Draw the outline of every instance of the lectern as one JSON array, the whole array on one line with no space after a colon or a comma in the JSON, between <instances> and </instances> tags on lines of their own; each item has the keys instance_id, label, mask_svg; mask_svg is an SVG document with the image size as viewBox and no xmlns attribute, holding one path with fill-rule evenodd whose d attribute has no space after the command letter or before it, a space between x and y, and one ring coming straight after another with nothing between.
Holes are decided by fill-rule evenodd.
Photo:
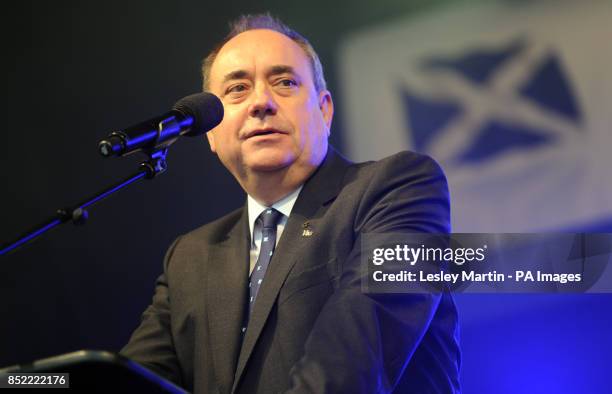
<instances>
[{"instance_id":1,"label":"lectern","mask_svg":"<svg viewBox=\"0 0 612 394\"><path fill-rule=\"evenodd\" d=\"M15 379L16 374L23 374L34 373L39 374L68 373L70 389L78 392L97 393L123 392L144 393L188 393L176 385L137 363L117 354L106 351L82 350L38 360L31 363L16 365L0 369L0 376L4 382L8 374L13 375L12 384L23 379ZM29 386L22 384L18 385L23 388Z\"/></svg>"}]
</instances>

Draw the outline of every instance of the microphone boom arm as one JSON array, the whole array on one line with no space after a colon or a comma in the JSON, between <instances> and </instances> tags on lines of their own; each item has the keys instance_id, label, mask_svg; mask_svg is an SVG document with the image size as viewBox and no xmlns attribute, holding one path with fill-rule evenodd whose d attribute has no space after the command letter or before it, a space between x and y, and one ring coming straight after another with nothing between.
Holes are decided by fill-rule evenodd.
<instances>
[{"instance_id":1,"label":"microphone boom arm","mask_svg":"<svg viewBox=\"0 0 612 394\"><path fill-rule=\"evenodd\" d=\"M158 175L166 171L167 167L166 158L169 144L165 144L161 147L147 152L148 160L144 161L139 165L140 169L135 173L121 181L110 186L77 204L68 208L58 209L54 216L37 226L26 232L14 241L1 246L0 251L0 256L4 255L32 241L48 231L66 222L71 221L76 225L81 225L86 223L89 214L87 209L102 200L110 196L116 192L141 179L152 179ZM160 129L163 127L160 123Z\"/></svg>"}]
</instances>

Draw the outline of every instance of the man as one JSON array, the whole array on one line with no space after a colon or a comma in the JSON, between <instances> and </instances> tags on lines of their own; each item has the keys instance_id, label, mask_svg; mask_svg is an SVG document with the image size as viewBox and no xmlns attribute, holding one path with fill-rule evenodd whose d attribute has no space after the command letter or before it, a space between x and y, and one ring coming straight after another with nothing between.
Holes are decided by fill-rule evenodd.
<instances>
[{"instance_id":1,"label":"man","mask_svg":"<svg viewBox=\"0 0 612 394\"><path fill-rule=\"evenodd\" d=\"M195 393L300 393L457 392L459 358L456 309L449 293L381 296L361 292L361 278L366 274L360 264L360 235L370 232L449 232L449 212L447 184L439 167L429 158L405 152L377 162L351 164L327 146L334 109L316 53L304 38L268 15L241 17L226 40L205 59L203 67L204 88L218 95L226 108L223 122L207 134L210 146L248 194L246 206L177 239L168 252L151 306L144 312L142 321L122 353Z\"/></svg>"}]
</instances>

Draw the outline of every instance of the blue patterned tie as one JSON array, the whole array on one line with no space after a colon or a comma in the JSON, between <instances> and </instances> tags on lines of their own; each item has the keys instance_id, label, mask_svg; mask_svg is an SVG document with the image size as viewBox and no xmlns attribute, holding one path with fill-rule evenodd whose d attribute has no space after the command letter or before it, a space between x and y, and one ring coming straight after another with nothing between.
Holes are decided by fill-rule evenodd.
<instances>
[{"instance_id":1,"label":"blue patterned tie","mask_svg":"<svg viewBox=\"0 0 612 394\"><path fill-rule=\"evenodd\" d=\"M249 303L249 316L251 315L258 291L262 283L268 266L273 254L275 248L276 240L277 224L284 215L273 208L267 208L257 219L262 225L262 239L259 256L250 278L249 287L250 292Z\"/></svg>"}]
</instances>

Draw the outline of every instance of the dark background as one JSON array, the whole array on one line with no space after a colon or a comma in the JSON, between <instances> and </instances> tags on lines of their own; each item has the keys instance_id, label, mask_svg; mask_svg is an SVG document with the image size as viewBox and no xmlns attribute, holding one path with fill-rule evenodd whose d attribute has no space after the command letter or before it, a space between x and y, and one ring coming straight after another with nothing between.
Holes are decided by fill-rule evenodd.
<instances>
[{"instance_id":1,"label":"dark background","mask_svg":"<svg viewBox=\"0 0 612 394\"><path fill-rule=\"evenodd\" d=\"M270 11L310 38L320 54L332 92L335 85L334 51L341 32L403 12L421 8L427 2L388 2L387 7L370 8L367 2L297 2L291 5L281 1L215 3L200 1L88 1L23 1L4 10L2 39L4 87L2 169L2 214L1 239L5 242L53 214L56 209L70 205L135 171L142 157L135 155L120 159L105 159L97 153L96 142L110 132L167 111L178 98L200 90L200 60L227 32L227 22L243 13ZM168 156L168 171L153 181L141 181L91 209L87 226L63 225L18 251L2 258L0 269L2 312L0 347L0 366L83 348L120 349L152 296L154 280L161 271L161 263L166 247L178 235L218 217L243 204L245 197L238 185L210 151L205 138L184 139L173 145ZM338 111L333 126L331 142L341 150L343 135Z\"/></svg>"},{"instance_id":2,"label":"dark background","mask_svg":"<svg viewBox=\"0 0 612 394\"><path fill-rule=\"evenodd\" d=\"M23 1L4 8L2 19L3 76L1 241L7 241L51 215L57 208L70 205L135 171L141 157L136 155L120 159L104 159L97 153L96 142L111 131L167 111L178 98L200 90L200 60L225 33L228 21L241 14L269 10L309 38L320 55L336 104L343 99L338 93L335 51L344 33L394 17L418 14L446 2L442 1L379 1L375 7L371 1L248 2L242 1L216 3L193 1L54 1ZM120 349L138 323L140 314L150 301L166 248L175 237L241 206L246 196L210 151L204 138L179 140L168 154L169 171L154 180L137 183L93 208L87 226L64 225L18 251L0 259L0 367L80 349ZM543 314L532 308L546 297L514 297L511 307L499 305L510 296L470 296L459 297L460 312L467 322L462 340L489 344L475 352L464 346L464 371L471 371L470 379L477 379L484 353L507 360L535 357L543 363L565 350L597 373L610 361L606 351L598 346L611 327L609 319L589 311L609 311L612 303L608 295L568 298ZM551 323L530 327L527 320L513 336L497 336L496 331L505 329L500 321L482 318L482 311L515 314L521 319ZM331 141L342 152L342 140L350 137L341 125L341 105L336 105ZM525 371L510 361L499 366L498 377L529 374L537 377L538 371ZM567 335L544 348L535 346L551 330L569 330ZM541 353L502 355L524 341L531 342ZM553 377L575 372L578 362L552 370ZM466 382L476 392L487 386ZM587 333L579 327L588 320ZM503 351L495 350L503 340Z\"/></svg>"}]
</instances>

